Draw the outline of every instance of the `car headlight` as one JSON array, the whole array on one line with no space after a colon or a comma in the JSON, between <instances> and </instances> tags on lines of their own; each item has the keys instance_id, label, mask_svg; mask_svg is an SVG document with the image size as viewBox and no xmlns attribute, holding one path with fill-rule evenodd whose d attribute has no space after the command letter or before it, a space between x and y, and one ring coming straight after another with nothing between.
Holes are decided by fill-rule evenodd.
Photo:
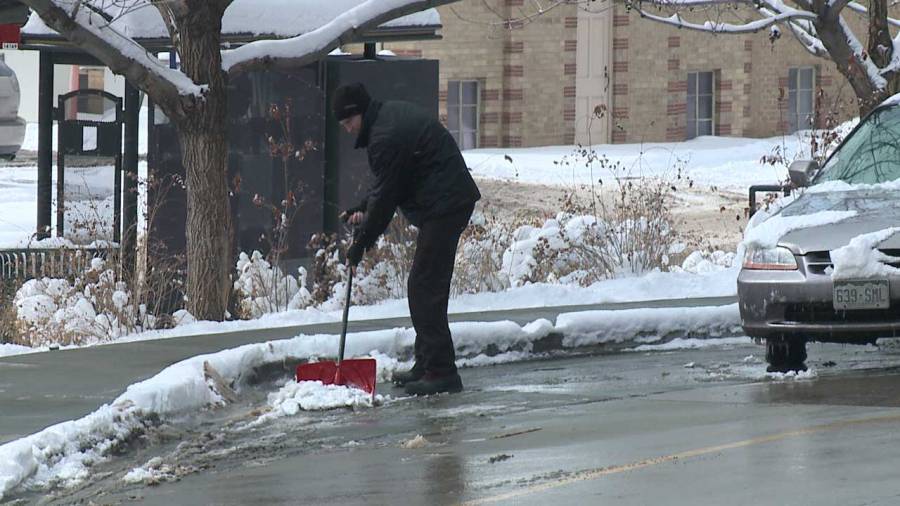
<instances>
[{"instance_id":1,"label":"car headlight","mask_svg":"<svg viewBox=\"0 0 900 506\"><path fill-rule=\"evenodd\" d=\"M795 258L793 254L789 249L782 247L758 249L748 249L744 257L743 264L743 268L755 270L797 270L798 266Z\"/></svg>"}]
</instances>

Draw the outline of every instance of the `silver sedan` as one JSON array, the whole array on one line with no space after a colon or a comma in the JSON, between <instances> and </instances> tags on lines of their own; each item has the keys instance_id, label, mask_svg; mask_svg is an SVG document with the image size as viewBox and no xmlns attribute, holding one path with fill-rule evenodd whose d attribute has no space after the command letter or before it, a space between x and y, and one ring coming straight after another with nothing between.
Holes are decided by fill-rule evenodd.
<instances>
[{"instance_id":1,"label":"silver sedan","mask_svg":"<svg viewBox=\"0 0 900 506\"><path fill-rule=\"evenodd\" d=\"M877 338L900 336L900 276L888 275L850 279L834 277L833 251L848 245L853 238L900 225L900 182L890 184L900 178L900 105L887 103L866 117L821 167L814 161L795 162L790 169L791 181L795 188L811 187L782 208L751 223L755 227L767 227L769 221L781 221L781 227L769 227L783 233L771 245L747 245L738 282L738 298L743 327L749 336L767 340L767 358L771 371L803 370L807 341L862 343L874 342ZM900 247L900 234L889 237L878 245L884 264L900 268ZM831 223L818 223L809 217L824 211L845 212L848 218ZM793 223L795 227L785 227L783 223Z\"/></svg>"}]
</instances>

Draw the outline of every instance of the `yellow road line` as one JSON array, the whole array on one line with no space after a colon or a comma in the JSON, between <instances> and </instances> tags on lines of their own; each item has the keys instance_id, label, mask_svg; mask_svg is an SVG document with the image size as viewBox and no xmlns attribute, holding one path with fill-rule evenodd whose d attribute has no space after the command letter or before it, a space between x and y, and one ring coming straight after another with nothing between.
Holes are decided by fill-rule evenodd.
<instances>
[{"instance_id":1,"label":"yellow road line","mask_svg":"<svg viewBox=\"0 0 900 506\"><path fill-rule=\"evenodd\" d=\"M735 442L689 450L679 453L645 459L625 464L579 471L570 476L556 481L530 486L498 495L473 500L462 503L462 506L473 506L498 502L557 488L580 482L596 479L609 475L631 471L679 460L686 459L723 451L782 440L794 437L812 434L862 425L896 422L900 422L900 414L834 422L791 431L753 438Z\"/></svg>"}]
</instances>

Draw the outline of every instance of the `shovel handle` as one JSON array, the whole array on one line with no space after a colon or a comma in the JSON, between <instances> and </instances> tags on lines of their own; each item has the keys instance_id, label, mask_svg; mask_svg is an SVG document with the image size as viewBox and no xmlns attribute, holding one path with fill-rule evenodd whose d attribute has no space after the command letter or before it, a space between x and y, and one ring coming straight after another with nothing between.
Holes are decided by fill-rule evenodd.
<instances>
[{"instance_id":1,"label":"shovel handle","mask_svg":"<svg viewBox=\"0 0 900 506\"><path fill-rule=\"evenodd\" d=\"M351 303L351 295L353 275L355 268L348 264L348 275L345 299L345 304L343 309L342 324L339 347L339 353L337 362L338 366L343 359L344 359L346 338L348 323L349 308Z\"/></svg>"}]
</instances>

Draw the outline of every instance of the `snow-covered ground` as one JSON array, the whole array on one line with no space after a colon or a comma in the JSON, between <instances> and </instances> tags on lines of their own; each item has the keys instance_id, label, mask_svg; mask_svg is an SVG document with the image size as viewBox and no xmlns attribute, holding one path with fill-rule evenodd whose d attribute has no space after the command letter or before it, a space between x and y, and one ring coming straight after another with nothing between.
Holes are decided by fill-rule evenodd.
<instances>
[{"instance_id":1,"label":"snow-covered ground","mask_svg":"<svg viewBox=\"0 0 900 506\"><path fill-rule=\"evenodd\" d=\"M694 272L654 272L638 277L605 280L588 287L550 284L531 284L495 293L466 294L451 299L448 310L452 313L471 313L511 309L656 300L668 300L701 297L735 296L738 267L727 268L704 261L692 260ZM256 320L221 322L200 322L186 323L173 329L150 331L118 338L115 342L125 342L222 333L259 328L272 328L339 321L342 313L340 309L327 311L315 308L268 314ZM409 316L407 299L396 299L369 306L353 306L350 311L351 321ZM0 356L45 351L47 347L35 348L12 345L0 345ZM609 311L610 315L622 313L618 311ZM733 317L737 322L737 313Z\"/></svg>"},{"instance_id":2,"label":"snow-covered ground","mask_svg":"<svg viewBox=\"0 0 900 506\"><path fill-rule=\"evenodd\" d=\"M661 177L675 179L681 170L681 177L693 180L704 187L713 186L742 193L752 184L774 184L787 178L787 169L782 165L770 165L761 163L762 158L780 152L788 162L809 154L807 134L799 134L763 139L729 137L700 137L686 142L600 145L592 147L597 156L605 161L598 160L586 165L587 158L575 154L578 150L570 146L557 146L534 148L504 148L471 150L464 152L465 159L475 175L482 177L513 180L528 183L569 186L596 183L598 179L609 180L615 177Z\"/></svg>"},{"instance_id":3,"label":"snow-covered ground","mask_svg":"<svg viewBox=\"0 0 900 506\"><path fill-rule=\"evenodd\" d=\"M91 467L109 449L143 428L149 417L158 416L164 419L193 410L224 404L227 397L221 390L221 382L211 379L219 376L227 384L241 385L241 380L257 367L290 359L314 359L333 356L338 346L338 335L300 335L292 339L253 344L184 360L165 369L150 379L131 385L121 396L81 419L60 423L32 435L0 446L0 497L27 481L31 486L52 483L75 484L87 477ZM510 321L488 322L460 322L451 325L458 354L462 358L474 359L479 365L530 358L533 345L551 334L562 334L564 347L569 348L635 339L642 343L654 343L674 331L681 333L699 331L713 337L733 334L739 331L736 304L725 306L655 310L591 311L560 315L556 322L540 319L523 326ZM354 357L369 356L377 360L379 378L386 380L395 368L409 366L401 360L412 355L415 333L413 329L405 328L355 333L347 338L347 354ZM368 404L359 394L351 390L290 384L270 398L271 417L295 413L300 409L323 409L329 407ZM488 357L489 350L497 354Z\"/></svg>"}]
</instances>

